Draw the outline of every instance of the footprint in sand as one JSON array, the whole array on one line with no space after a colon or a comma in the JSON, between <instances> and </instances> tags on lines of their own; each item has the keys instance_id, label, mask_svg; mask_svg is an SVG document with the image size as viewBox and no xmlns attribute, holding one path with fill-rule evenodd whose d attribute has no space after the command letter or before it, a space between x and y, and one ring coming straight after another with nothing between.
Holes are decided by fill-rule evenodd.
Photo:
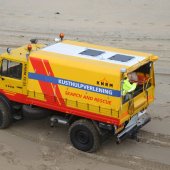
<instances>
[{"instance_id":1,"label":"footprint in sand","mask_svg":"<svg viewBox=\"0 0 170 170\"><path fill-rule=\"evenodd\" d=\"M147 24L149 25L154 25L156 24L151 22L149 23Z\"/></svg>"},{"instance_id":2,"label":"footprint in sand","mask_svg":"<svg viewBox=\"0 0 170 170\"><path fill-rule=\"evenodd\" d=\"M138 23L134 22L135 23L131 23L134 25L138 25Z\"/></svg>"},{"instance_id":3,"label":"footprint in sand","mask_svg":"<svg viewBox=\"0 0 170 170\"><path fill-rule=\"evenodd\" d=\"M102 24L105 22L103 21L99 21L96 23Z\"/></svg>"},{"instance_id":4,"label":"footprint in sand","mask_svg":"<svg viewBox=\"0 0 170 170\"><path fill-rule=\"evenodd\" d=\"M15 165L19 163L18 159L17 161L15 157L14 151L10 149L7 145L3 144L0 144L0 156L5 157L3 158L7 158L5 159L9 162L8 163L12 164L16 164Z\"/></svg>"},{"instance_id":5,"label":"footprint in sand","mask_svg":"<svg viewBox=\"0 0 170 170\"><path fill-rule=\"evenodd\" d=\"M59 168L59 167L54 165L52 166L50 165L42 164L38 166L38 169L43 170L61 170L61 168Z\"/></svg>"},{"instance_id":6,"label":"footprint in sand","mask_svg":"<svg viewBox=\"0 0 170 170\"><path fill-rule=\"evenodd\" d=\"M122 22L120 21L115 22L118 24L122 24Z\"/></svg>"}]
</instances>

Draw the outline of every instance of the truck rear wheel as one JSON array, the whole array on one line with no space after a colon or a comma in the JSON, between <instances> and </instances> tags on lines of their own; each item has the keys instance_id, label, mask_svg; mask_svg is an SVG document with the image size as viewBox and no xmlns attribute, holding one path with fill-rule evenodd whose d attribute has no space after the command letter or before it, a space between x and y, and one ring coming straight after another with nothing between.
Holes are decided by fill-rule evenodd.
<instances>
[{"instance_id":1,"label":"truck rear wheel","mask_svg":"<svg viewBox=\"0 0 170 170\"><path fill-rule=\"evenodd\" d=\"M12 109L8 100L4 97L0 95L0 129L4 129L8 127L9 127L10 123L11 125L12 119Z\"/></svg>"},{"instance_id":2,"label":"truck rear wheel","mask_svg":"<svg viewBox=\"0 0 170 170\"><path fill-rule=\"evenodd\" d=\"M74 147L78 149L79 150L87 152L94 152L98 149L100 145L100 141L99 134L95 127L94 126L90 121L85 119L81 119L81 120L76 121L70 126L69 130L69 134L70 140Z\"/></svg>"}]
</instances>

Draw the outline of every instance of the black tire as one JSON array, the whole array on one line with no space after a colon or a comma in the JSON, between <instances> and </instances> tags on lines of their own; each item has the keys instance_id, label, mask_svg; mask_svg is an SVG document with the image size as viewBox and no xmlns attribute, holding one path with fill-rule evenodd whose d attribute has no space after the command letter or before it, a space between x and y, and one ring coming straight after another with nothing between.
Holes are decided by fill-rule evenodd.
<instances>
[{"instance_id":1,"label":"black tire","mask_svg":"<svg viewBox=\"0 0 170 170\"><path fill-rule=\"evenodd\" d=\"M70 127L69 130L69 137L72 144L76 149L87 152L94 152L98 149L100 145L100 141L99 134L95 127L94 126L91 121L84 119L83 119L75 121Z\"/></svg>"},{"instance_id":2,"label":"black tire","mask_svg":"<svg viewBox=\"0 0 170 170\"><path fill-rule=\"evenodd\" d=\"M7 100L4 96L0 95L0 129L4 129L8 127L9 127L12 122L12 108L8 100L8 98Z\"/></svg>"},{"instance_id":3,"label":"black tire","mask_svg":"<svg viewBox=\"0 0 170 170\"><path fill-rule=\"evenodd\" d=\"M26 118L36 120L44 118L49 116L51 112L50 110L34 106L28 105L23 105L22 110L23 112L23 116Z\"/></svg>"}]
</instances>

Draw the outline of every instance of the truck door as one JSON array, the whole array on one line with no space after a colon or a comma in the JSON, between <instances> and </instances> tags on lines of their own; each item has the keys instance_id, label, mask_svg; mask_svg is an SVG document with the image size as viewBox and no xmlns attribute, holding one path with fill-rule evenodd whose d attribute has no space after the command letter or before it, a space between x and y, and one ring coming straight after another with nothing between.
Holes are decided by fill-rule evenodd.
<instances>
[{"instance_id":1,"label":"truck door","mask_svg":"<svg viewBox=\"0 0 170 170\"><path fill-rule=\"evenodd\" d=\"M18 93L22 94L23 93L22 80L22 72L23 64L19 62L14 61L6 59L2 59L1 63L0 78L0 89L5 90L7 92Z\"/></svg>"}]
</instances>

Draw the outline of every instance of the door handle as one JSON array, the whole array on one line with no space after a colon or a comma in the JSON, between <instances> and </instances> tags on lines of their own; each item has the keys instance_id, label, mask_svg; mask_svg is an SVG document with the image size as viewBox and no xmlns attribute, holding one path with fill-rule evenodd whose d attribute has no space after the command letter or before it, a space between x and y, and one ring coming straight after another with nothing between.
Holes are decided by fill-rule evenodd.
<instances>
[{"instance_id":1,"label":"door handle","mask_svg":"<svg viewBox=\"0 0 170 170\"><path fill-rule=\"evenodd\" d=\"M5 80L5 78L1 77L1 80Z\"/></svg>"},{"instance_id":2,"label":"door handle","mask_svg":"<svg viewBox=\"0 0 170 170\"><path fill-rule=\"evenodd\" d=\"M22 87L18 86L15 87L22 89Z\"/></svg>"}]
</instances>

